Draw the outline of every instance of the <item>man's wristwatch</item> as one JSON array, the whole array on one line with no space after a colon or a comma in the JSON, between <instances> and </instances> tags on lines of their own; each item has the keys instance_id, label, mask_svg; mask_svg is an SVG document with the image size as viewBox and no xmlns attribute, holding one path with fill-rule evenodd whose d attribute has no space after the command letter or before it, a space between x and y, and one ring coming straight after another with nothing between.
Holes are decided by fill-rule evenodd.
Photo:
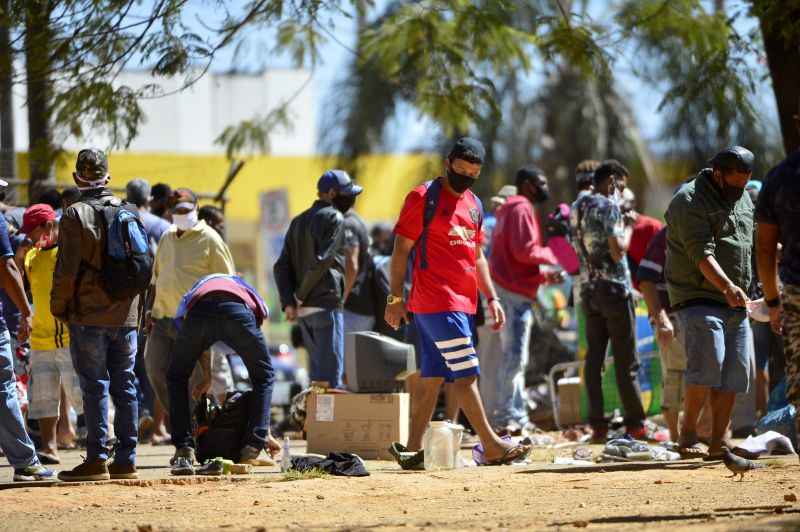
<instances>
[{"instance_id":1,"label":"man's wristwatch","mask_svg":"<svg viewBox=\"0 0 800 532\"><path fill-rule=\"evenodd\" d=\"M772 299L765 299L765 305L769 308L776 308L780 306L781 304L781 300L780 296L778 296Z\"/></svg>"},{"instance_id":2,"label":"man's wristwatch","mask_svg":"<svg viewBox=\"0 0 800 532\"><path fill-rule=\"evenodd\" d=\"M403 298L399 296L396 296L390 293L387 297L387 305L391 306L403 302Z\"/></svg>"}]
</instances>

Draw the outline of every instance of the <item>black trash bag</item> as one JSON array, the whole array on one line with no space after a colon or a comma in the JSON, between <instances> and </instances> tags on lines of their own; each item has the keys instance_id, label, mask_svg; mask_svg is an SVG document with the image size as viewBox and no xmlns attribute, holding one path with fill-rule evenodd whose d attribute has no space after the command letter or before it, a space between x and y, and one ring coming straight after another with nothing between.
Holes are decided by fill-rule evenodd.
<instances>
[{"instance_id":1,"label":"black trash bag","mask_svg":"<svg viewBox=\"0 0 800 532\"><path fill-rule=\"evenodd\" d=\"M291 458L291 469L302 472L318 469L335 476L360 477L371 476L367 470L364 461L358 456L352 453L330 452L326 458L322 458L314 456L300 456Z\"/></svg>"}]
</instances>

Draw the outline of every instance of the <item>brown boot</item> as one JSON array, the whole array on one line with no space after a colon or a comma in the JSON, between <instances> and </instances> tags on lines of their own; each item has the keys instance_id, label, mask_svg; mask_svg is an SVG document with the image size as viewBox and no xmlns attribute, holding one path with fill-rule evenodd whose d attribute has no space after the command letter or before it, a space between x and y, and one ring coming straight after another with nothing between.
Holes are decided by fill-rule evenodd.
<instances>
[{"instance_id":1,"label":"brown boot","mask_svg":"<svg viewBox=\"0 0 800 532\"><path fill-rule=\"evenodd\" d=\"M61 471L58 476L59 480L66 482L76 482L97 481L110 480L110 475L105 460L95 460L91 461L87 460L70 471Z\"/></svg>"},{"instance_id":2,"label":"brown boot","mask_svg":"<svg viewBox=\"0 0 800 532\"><path fill-rule=\"evenodd\" d=\"M111 479L138 479L138 475L136 467L134 464L120 464L112 463L108 468Z\"/></svg>"}]
</instances>

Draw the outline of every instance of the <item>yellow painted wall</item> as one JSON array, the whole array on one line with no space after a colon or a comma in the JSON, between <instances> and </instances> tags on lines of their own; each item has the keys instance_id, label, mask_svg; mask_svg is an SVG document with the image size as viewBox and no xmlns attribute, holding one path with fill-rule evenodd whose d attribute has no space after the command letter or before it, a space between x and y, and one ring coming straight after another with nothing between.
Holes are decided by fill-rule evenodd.
<instances>
[{"instance_id":1,"label":"yellow painted wall","mask_svg":"<svg viewBox=\"0 0 800 532\"><path fill-rule=\"evenodd\" d=\"M332 160L319 157L294 157L258 156L247 159L244 167L228 191L227 217L233 222L258 222L260 214L259 197L262 191L284 187L288 188L291 216L295 215L310 206L316 196L316 183L320 175L332 164ZM409 154L405 155L370 155L360 161L359 183L365 190L358 200L356 210L368 221L393 220L399 212L404 197L413 186L436 175L440 170L438 158L429 154ZM230 164L223 155L202 155L112 152L108 157L113 186L123 186L129 180L136 177L147 178L151 183L164 182L173 187L184 186L199 192L216 193L223 184ZM56 175L60 183L70 183L75 154L67 154L57 164ZM25 154L19 154L19 178L27 179L27 166Z\"/></svg>"}]
</instances>

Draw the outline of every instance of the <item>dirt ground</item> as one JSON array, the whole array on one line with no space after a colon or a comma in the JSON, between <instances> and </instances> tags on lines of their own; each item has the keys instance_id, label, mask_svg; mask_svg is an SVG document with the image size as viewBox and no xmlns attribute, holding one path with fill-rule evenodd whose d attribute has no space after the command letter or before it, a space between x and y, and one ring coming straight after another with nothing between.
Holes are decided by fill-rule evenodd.
<instances>
[{"instance_id":1,"label":"dirt ground","mask_svg":"<svg viewBox=\"0 0 800 532\"><path fill-rule=\"evenodd\" d=\"M288 481L273 467L262 467L250 476L180 480L170 478L166 466L171 448L143 446L140 451L141 480L129 486L113 482L43 487L0 486L0 500L0 530L62 532L91 530L168 531L220 530L247 531L282 529L344 530L414 530L422 528L456 530L550 530L584 528L611 530L642 528L680 530L800 530L800 504L790 500L800 495L800 466L796 456L773 461L740 482L723 477L728 473L721 464L673 470L624 471L583 473L542 471L548 467L542 462L524 466L463 469L445 472L403 472L391 462L368 462L372 477L352 479L333 477ZM66 468L81 459L76 452L62 454ZM553 450L537 452L538 459L552 461ZM5 466L0 473L0 480L10 480L11 469ZM568 449L554 453L568 455Z\"/></svg>"}]
</instances>

